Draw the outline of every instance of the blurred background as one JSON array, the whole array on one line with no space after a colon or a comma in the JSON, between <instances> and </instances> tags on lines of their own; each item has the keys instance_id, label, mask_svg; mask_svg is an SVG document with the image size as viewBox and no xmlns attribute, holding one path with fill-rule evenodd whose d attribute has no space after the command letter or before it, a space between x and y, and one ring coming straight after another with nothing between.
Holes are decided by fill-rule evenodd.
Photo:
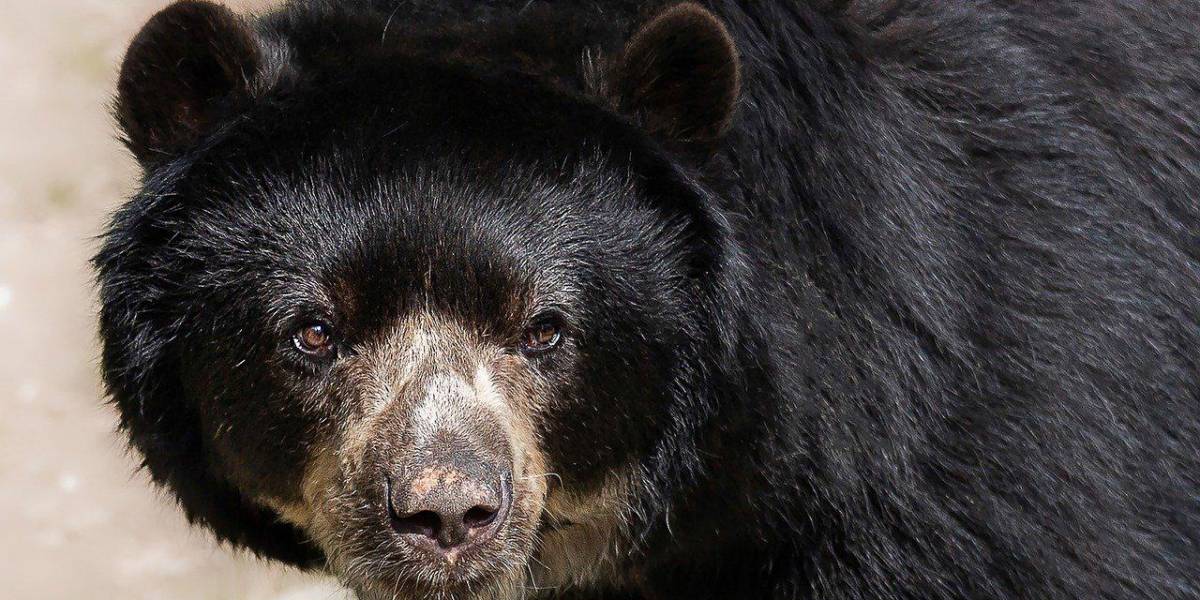
<instances>
[{"instance_id":1,"label":"blurred background","mask_svg":"<svg viewBox=\"0 0 1200 600\"><path fill-rule=\"evenodd\" d=\"M18 599L98 598L211 599L339 599L347 597L332 582L268 564L217 546L207 533L191 529L168 499L151 487L114 431L116 415L103 401L98 375L95 292L87 262L98 246L95 239L108 215L134 188L137 175L133 160L118 143L108 109L120 60L129 40L150 15L168 3L163 0L5 0L0 11L0 337L0 582L0 597ZM263 0L226 0L226 4L240 11L263 11L271 4Z\"/></svg>"}]
</instances>

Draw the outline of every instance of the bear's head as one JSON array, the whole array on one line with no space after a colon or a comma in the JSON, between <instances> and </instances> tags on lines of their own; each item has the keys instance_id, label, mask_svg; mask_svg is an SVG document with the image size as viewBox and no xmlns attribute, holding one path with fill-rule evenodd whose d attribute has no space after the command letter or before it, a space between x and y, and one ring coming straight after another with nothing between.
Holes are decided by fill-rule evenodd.
<instances>
[{"instance_id":1,"label":"bear's head","mask_svg":"<svg viewBox=\"0 0 1200 600\"><path fill-rule=\"evenodd\" d=\"M675 486L685 485L698 458L696 442L709 417L738 333L728 330L738 252L704 179L704 166L731 120L739 88L736 52L721 22L696 4L677 5L650 17L612 48L578 53L575 75L555 76L506 38L523 29L405 28L381 16L313 6L250 22L211 2L184 0L156 14L132 42L120 74L116 113L129 147L145 169L142 189L114 218L98 257L104 373L122 425L153 476L176 496L190 518L235 545L297 565L328 568L365 597L502 597L530 586L602 580L637 544Z\"/></svg>"}]
</instances>

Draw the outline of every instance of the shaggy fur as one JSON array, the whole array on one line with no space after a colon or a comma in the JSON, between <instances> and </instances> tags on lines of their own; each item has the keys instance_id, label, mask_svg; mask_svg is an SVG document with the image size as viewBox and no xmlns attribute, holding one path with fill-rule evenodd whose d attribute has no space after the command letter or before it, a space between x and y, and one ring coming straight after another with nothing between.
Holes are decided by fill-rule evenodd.
<instances>
[{"instance_id":1,"label":"shaggy fur","mask_svg":"<svg viewBox=\"0 0 1200 600\"><path fill-rule=\"evenodd\" d=\"M604 565L556 589L570 597L854 600L907 599L1200 599L1200 42L1200 3L1138 1L787 0L703 3L724 25L672 47L630 36L664 8L657 1L297 1L253 23L253 41L174 43L125 65L117 114L146 173L142 192L116 214L98 258L105 378L133 445L193 520L238 546L300 566L323 567L330 551L258 498L292 498L314 448L335 437L341 409L318 409L319 386L277 363L283 325L324 289L348 289L364 340L414 307L405 291L423 287L428 302L470 323L504 323L492 310L523 294L554 298L578 331L558 366L538 366L555 399L538 417L540 438L562 494L601 489L615 472L630 475L616 530L600 540ZM172 74L225 93L184 95L163 80ZM148 26L134 46L151 44L175 16ZM530 567L529 587L547 578Z\"/></svg>"}]
</instances>

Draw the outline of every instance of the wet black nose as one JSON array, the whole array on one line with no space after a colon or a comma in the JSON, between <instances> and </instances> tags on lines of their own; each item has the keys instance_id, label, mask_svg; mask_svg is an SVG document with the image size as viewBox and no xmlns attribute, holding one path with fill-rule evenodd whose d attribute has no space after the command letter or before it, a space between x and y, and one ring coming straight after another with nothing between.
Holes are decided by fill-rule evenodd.
<instances>
[{"instance_id":1,"label":"wet black nose","mask_svg":"<svg viewBox=\"0 0 1200 600\"><path fill-rule=\"evenodd\" d=\"M394 530L415 544L444 551L482 542L493 537L511 505L511 484L508 472L470 456L456 456L449 460L437 460L405 469L411 476L398 479L388 478L388 495L390 516Z\"/></svg>"}]
</instances>

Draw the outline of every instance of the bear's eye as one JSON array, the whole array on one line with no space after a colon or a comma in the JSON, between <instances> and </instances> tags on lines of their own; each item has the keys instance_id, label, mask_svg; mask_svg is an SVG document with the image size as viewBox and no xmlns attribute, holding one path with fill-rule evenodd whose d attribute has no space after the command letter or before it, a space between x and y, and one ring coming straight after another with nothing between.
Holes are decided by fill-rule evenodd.
<instances>
[{"instance_id":1,"label":"bear's eye","mask_svg":"<svg viewBox=\"0 0 1200 600\"><path fill-rule=\"evenodd\" d=\"M330 326L320 323L311 323L297 330L293 336L293 343L299 351L310 356L319 357L328 357L334 353L334 344Z\"/></svg>"},{"instance_id":2,"label":"bear's eye","mask_svg":"<svg viewBox=\"0 0 1200 600\"><path fill-rule=\"evenodd\" d=\"M520 347L522 351L528 354L542 352L556 347L562 340L561 325L555 320L546 318L536 321L525 330L521 338Z\"/></svg>"}]
</instances>

